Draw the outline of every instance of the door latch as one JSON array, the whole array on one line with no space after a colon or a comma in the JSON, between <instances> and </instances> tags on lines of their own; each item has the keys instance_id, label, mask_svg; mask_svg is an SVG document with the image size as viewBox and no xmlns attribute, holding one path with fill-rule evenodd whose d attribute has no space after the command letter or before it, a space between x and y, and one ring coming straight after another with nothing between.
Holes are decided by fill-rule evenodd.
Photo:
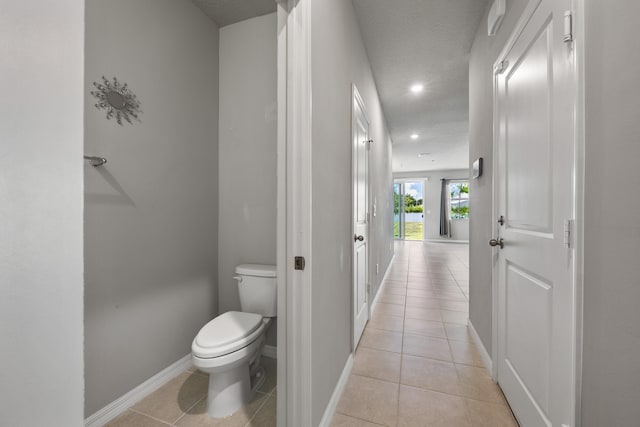
<instances>
[{"instance_id":1,"label":"door latch","mask_svg":"<svg viewBox=\"0 0 640 427\"><path fill-rule=\"evenodd\" d=\"M294 269L297 270L304 270L305 268L305 258L301 256L295 256L294 259Z\"/></svg>"}]
</instances>

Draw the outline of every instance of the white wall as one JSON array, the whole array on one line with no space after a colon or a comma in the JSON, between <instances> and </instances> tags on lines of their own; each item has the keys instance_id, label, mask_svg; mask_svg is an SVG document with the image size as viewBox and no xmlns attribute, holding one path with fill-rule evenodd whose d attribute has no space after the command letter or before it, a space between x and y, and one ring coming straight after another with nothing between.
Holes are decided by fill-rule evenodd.
<instances>
[{"instance_id":1,"label":"white wall","mask_svg":"<svg viewBox=\"0 0 640 427\"><path fill-rule=\"evenodd\" d=\"M312 201L314 208L312 223L312 353L314 362L312 366L312 422L318 425L351 350L352 274L352 202L351 193L352 171L351 116L352 82L356 85L363 98L370 124L370 135L374 141L370 154L371 202L376 199L378 215L370 220L370 279L374 297L380 282L393 254L393 202L391 164L391 142L351 1L340 0L313 0L311 14L312 42L311 51L312 73ZM375 263L379 264L379 274L375 275Z\"/></svg>"},{"instance_id":2,"label":"white wall","mask_svg":"<svg viewBox=\"0 0 640 427\"><path fill-rule=\"evenodd\" d=\"M423 213L425 220L425 239L430 240L439 240L446 241L450 240L463 241L469 241L469 220L459 219L451 219L452 233L452 239L440 237L440 216L441 194L441 179L468 179L470 171L466 170L452 170L432 171L416 172L394 173L394 179L409 179L424 182L423 195L424 195L423 208Z\"/></svg>"},{"instance_id":3,"label":"white wall","mask_svg":"<svg viewBox=\"0 0 640 427\"><path fill-rule=\"evenodd\" d=\"M276 29L276 13L228 25L220 29L220 82L219 145L220 149L219 166L219 311L240 310L237 281L233 279L235 266L244 263L276 264L276 127L277 123L276 94ZM276 345L276 323L273 322L267 338L269 345Z\"/></svg>"},{"instance_id":4,"label":"white wall","mask_svg":"<svg viewBox=\"0 0 640 427\"><path fill-rule=\"evenodd\" d=\"M640 313L637 306L640 301L640 267L638 262L640 251L640 198L629 195L640 189L640 173L638 167L640 156L639 134L640 90L638 84L640 64L636 37L628 36L636 33L637 19L640 14L640 3L634 0L586 0L585 76L586 84L586 160L584 306L584 348L582 418L582 427L638 425L640 418Z\"/></svg>"},{"instance_id":5,"label":"white wall","mask_svg":"<svg viewBox=\"0 0 640 427\"><path fill-rule=\"evenodd\" d=\"M469 166L479 157L483 157L483 176L470 182L470 216L469 223L470 245L470 281L469 286L470 308L470 319L474 326L486 349L491 352L492 340L492 289L491 284L492 252L487 243L492 237L495 221L492 214L493 134L493 113L492 109L493 89L493 65L526 5L528 0L511 0L506 2L506 13L501 27L497 35L488 38L486 25L480 25L471 51L469 77L469 125L470 151ZM485 16L481 22L485 23L488 10L492 2L489 2Z\"/></svg>"},{"instance_id":6,"label":"white wall","mask_svg":"<svg viewBox=\"0 0 640 427\"><path fill-rule=\"evenodd\" d=\"M191 2L176 0L88 0L86 15L86 77L83 89L86 120L85 147L87 153L103 155L109 162L101 168L85 167L86 199L85 211L86 321L86 416L90 415L190 352L191 343L198 330L217 313L217 274L218 156L217 152L218 90L218 28ZM129 85L141 102L141 123L120 126L94 107L95 101L89 93L102 75L118 78Z\"/></svg>"},{"instance_id":7,"label":"white wall","mask_svg":"<svg viewBox=\"0 0 640 427\"><path fill-rule=\"evenodd\" d=\"M0 325L0 424L8 426L83 426L83 341L82 172L84 2L65 0L54 2L36 0L31 2L2 1L0 5L0 36L1 44L0 77L0 198Z\"/></svg>"}]
</instances>

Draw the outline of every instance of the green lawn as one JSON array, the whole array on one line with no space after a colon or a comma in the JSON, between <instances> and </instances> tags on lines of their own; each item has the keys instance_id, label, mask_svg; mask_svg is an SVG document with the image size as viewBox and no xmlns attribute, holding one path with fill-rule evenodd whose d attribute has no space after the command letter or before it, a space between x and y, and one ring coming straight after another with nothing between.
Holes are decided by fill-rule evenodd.
<instances>
[{"instance_id":1,"label":"green lawn","mask_svg":"<svg viewBox=\"0 0 640 427\"><path fill-rule=\"evenodd\" d=\"M410 222L405 224L405 240L423 240L423 223L419 222ZM394 236L397 237L398 235L398 223L394 221Z\"/></svg>"}]
</instances>

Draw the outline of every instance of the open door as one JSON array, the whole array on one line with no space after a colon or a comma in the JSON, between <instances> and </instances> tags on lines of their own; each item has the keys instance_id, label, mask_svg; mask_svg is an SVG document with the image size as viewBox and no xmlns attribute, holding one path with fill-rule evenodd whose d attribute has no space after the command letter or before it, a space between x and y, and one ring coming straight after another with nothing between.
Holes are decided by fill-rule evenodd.
<instances>
[{"instance_id":1,"label":"open door","mask_svg":"<svg viewBox=\"0 0 640 427\"><path fill-rule=\"evenodd\" d=\"M354 306L353 335L353 347L356 349L368 319L368 236L368 165L369 133L369 122L366 116L362 99L359 94L357 88L353 86L352 130L353 168L353 242L353 302Z\"/></svg>"}]
</instances>

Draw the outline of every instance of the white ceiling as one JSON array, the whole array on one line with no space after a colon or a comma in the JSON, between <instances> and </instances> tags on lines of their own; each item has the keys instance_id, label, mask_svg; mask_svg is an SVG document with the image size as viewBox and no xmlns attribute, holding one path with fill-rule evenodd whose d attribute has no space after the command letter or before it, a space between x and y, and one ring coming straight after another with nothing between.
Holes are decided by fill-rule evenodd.
<instances>
[{"instance_id":1,"label":"white ceiling","mask_svg":"<svg viewBox=\"0 0 640 427\"><path fill-rule=\"evenodd\" d=\"M191 0L220 27L228 25L251 18L268 14L276 11L276 4L275 0Z\"/></svg>"},{"instance_id":2,"label":"white ceiling","mask_svg":"<svg viewBox=\"0 0 640 427\"><path fill-rule=\"evenodd\" d=\"M470 48L489 0L353 0L360 27L393 142L393 172L421 171L468 168L468 65ZM410 91L410 85L421 82L426 88L418 96ZM409 138L414 132L420 136L416 141ZM418 158L419 153L432 153L424 157Z\"/></svg>"}]
</instances>

